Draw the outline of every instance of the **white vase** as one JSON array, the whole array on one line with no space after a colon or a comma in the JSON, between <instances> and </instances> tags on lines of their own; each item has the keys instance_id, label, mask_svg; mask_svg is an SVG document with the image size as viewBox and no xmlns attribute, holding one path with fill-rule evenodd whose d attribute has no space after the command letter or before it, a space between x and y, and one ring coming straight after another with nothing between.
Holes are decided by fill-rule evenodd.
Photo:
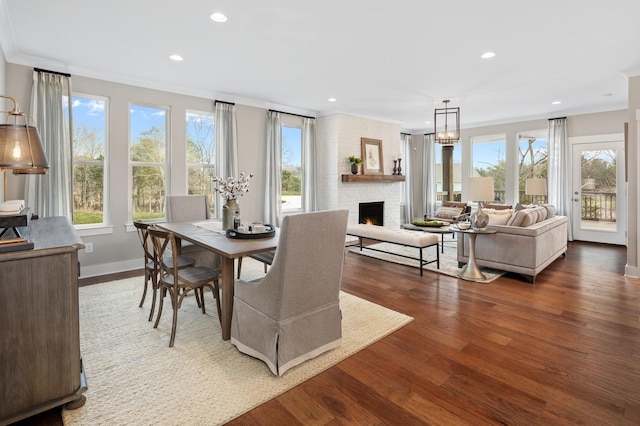
<instances>
[{"instance_id":1,"label":"white vase","mask_svg":"<svg viewBox=\"0 0 640 426\"><path fill-rule=\"evenodd\" d=\"M228 199L225 204L222 208L222 225L224 230L229 229L233 229L234 214L240 211L238 201L234 199Z\"/></svg>"}]
</instances>

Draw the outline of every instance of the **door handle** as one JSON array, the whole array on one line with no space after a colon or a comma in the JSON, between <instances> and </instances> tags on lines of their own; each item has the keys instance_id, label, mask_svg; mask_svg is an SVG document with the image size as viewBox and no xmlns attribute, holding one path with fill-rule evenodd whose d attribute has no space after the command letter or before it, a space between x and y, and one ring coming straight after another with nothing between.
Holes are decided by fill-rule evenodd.
<instances>
[{"instance_id":1,"label":"door handle","mask_svg":"<svg viewBox=\"0 0 640 426\"><path fill-rule=\"evenodd\" d=\"M575 203L576 202L579 202L581 200L578 198L574 198Z\"/></svg>"}]
</instances>

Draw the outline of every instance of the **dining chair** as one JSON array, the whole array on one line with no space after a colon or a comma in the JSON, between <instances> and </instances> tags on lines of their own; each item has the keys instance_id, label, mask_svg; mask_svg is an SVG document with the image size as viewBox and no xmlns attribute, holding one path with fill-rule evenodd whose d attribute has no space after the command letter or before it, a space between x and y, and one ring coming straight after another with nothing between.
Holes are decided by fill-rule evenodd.
<instances>
[{"instance_id":1,"label":"dining chair","mask_svg":"<svg viewBox=\"0 0 640 426\"><path fill-rule=\"evenodd\" d=\"M167 223L188 222L194 222L206 220L211 218L210 209L210 200L208 195L167 195L165 198L165 212ZM210 267L219 272L221 271L221 261L219 256L209 250L200 247L184 240L181 244L181 254L190 256L195 260L197 265Z\"/></svg>"},{"instance_id":2,"label":"dining chair","mask_svg":"<svg viewBox=\"0 0 640 426\"><path fill-rule=\"evenodd\" d=\"M264 271L266 274L268 266L272 265L275 254L275 251L270 251L249 255L248 257L252 258L261 262L264 264ZM237 277L239 280L241 276L241 272L243 257L239 257L238 260Z\"/></svg>"},{"instance_id":3,"label":"dining chair","mask_svg":"<svg viewBox=\"0 0 640 426\"><path fill-rule=\"evenodd\" d=\"M235 281L235 287L231 333L231 342L242 352L265 362L274 375L280 376L292 367L338 346L341 341L341 315L339 298L344 256L344 247L348 214L348 210L334 210L286 216L283 220L278 243L272 265L264 277L255 281L247 282L240 280Z\"/></svg>"},{"instance_id":4,"label":"dining chair","mask_svg":"<svg viewBox=\"0 0 640 426\"><path fill-rule=\"evenodd\" d=\"M155 252L149 234L149 224L139 221L134 221L133 223L137 231L138 236L142 245L144 254L144 287L142 296L139 307L143 306L146 296L149 282L151 282L152 296L152 300L149 321L152 320L155 308L156 300L156 295L158 287L158 280L159 266L155 256ZM195 261L189 257L180 255L177 259L177 264L178 268L190 267L195 265ZM165 261L169 264L172 264L174 258L169 258Z\"/></svg>"},{"instance_id":5,"label":"dining chair","mask_svg":"<svg viewBox=\"0 0 640 426\"><path fill-rule=\"evenodd\" d=\"M220 275L213 269L201 266L193 266L185 268L177 268L176 239L173 233L150 227L149 234L152 240L156 257L159 261L160 271L158 284L161 291L159 308L154 327L157 328L162 314L165 297L168 291L173 311L172 327L169 347L173 347L176 334L178 311L187 292L193 289L198 297L202 313L206 313L204 293L205 286L210 289L216 303L219 321L221 321L221 313L219 279ZM166 256L170 248L171 256ZM172 262L166 261L172 258Z\"/></svg>"}]
</instances>

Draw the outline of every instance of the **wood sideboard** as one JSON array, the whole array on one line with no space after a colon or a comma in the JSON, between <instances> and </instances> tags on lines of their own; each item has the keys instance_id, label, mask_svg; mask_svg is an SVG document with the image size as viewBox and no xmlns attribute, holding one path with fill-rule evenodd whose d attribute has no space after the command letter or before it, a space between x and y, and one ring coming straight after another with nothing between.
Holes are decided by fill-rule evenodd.
<instances>
[{"instance_id":1,"label":"wood sideboard","mask_svg":"<svg viewBox=\"0 0 640 426\"><path fill-rule=\"evenodd\" d=\"M66 403L66 408L76 408L83 405L85 398L82 394L86 389L80 351L78 292L78 250L85 246L68 220L63 217L32 219L29 226L20 228L22 236L33 240L34 248L29 250L0 253L0 425L8 424Z\"/></svg>"}]
</instances>

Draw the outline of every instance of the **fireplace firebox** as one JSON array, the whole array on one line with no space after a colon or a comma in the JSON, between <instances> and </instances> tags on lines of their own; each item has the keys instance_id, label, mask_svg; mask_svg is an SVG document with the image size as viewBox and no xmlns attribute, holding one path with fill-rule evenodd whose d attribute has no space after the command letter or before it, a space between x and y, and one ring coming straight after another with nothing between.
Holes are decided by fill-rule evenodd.
<instances>
[{"instance_id":1,"label":"fireplace firebox","mask_svg":"<svg viewBox=\"0 0 640 426\"><path fill-rule=\"evenodd\" d=\"M368 202L359 204L359 219L358 223L375 225L382 226L384 225L384 201L378 201L376 202Z\"/></svg>"}]
</instances>

